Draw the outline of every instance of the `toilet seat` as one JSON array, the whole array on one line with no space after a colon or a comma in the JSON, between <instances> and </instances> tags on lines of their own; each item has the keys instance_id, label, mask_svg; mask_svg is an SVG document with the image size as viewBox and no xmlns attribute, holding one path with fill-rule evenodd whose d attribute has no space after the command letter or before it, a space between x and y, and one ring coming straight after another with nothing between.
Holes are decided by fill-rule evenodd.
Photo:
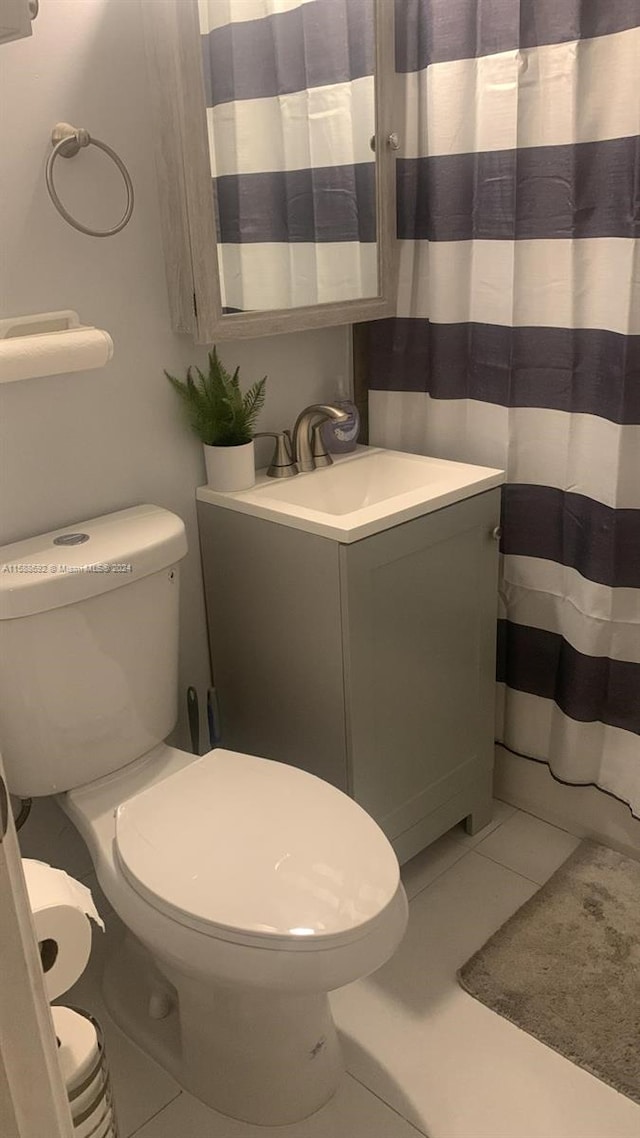
<instances>
[{"instance_id":1,"label":"toilet seat","mask_svg":"<svg viewBox=\"0 0 640 1138\"><path fill-rule=\"evenodd\" d=\"M326 782L286 764L219 749L192 762L126 800L117 808L115 847L121 870L133 888L155 908L181 923L218 939L275 949L319 950L349 943L367 935L397 894L400 875L395 852L374 821L351 799Z\"/></svg>"}]
</instances>

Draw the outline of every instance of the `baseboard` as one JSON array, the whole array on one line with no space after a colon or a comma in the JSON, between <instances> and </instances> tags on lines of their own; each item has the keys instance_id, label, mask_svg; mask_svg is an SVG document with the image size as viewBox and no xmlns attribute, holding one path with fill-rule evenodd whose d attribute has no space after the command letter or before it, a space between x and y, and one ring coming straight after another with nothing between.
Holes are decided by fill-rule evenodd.
<instances>
[{"instance_id":1,"label":"baseboard","mask_svg":"<svg viewBox=\"0 0 640 1138\"><path fill-rule=\"evenodd\" d=\"M497 797L543 820L560 827L580 837L588 837L640 859L640 820L634 818L626 805L592 787L571 787L556 781L545 764L521 758L497 744L494 789Z\"/></svg>"}]
</instances>

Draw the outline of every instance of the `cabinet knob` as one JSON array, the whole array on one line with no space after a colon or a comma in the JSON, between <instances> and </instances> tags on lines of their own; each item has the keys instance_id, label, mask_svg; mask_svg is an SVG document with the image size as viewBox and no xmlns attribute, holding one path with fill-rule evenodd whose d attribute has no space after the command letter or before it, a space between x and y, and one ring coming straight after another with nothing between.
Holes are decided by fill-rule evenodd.
<instances>
[{"instance_id":1,"label":"cabinet knob","mask_svg":"<svg viewBox=\"0 0 640 1138\"><path fill-rule=\"evenodd\" d=\"M389 148L396 151L400 148L400 142L398 132L392 132L387 136L386 141ZM376 150L376 135L371 135L369 142L370 149L375 152Z\"/></svg>"},{"instance_id":2,"label":"cabinet knob","mask_svg":"<svg viewBox=\"0 0 640 1138\"><path fill-rule=\"evenodd\" d=\"M491 534L492 539L499 542L502 535L502 528L499 524L492 529Z\"/></svg>"}]
</instances>

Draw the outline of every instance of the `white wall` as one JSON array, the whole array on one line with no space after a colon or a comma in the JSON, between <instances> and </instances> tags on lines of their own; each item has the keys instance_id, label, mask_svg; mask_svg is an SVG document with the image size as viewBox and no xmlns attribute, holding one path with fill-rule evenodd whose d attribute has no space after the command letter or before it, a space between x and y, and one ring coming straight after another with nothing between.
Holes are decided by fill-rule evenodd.
<instances>
[{"instance_id":1,"label":"white wall","mask_svg":"<svg viewBox=\"0 0 640 1138\"><path fill-rule=\"evenodd\" d=\"M65 308L77 308L83 322L107 328L115 341L115 357L104 370L14 383L0 389L0 541L4 543L147 500L179 512L187 524L190 549L182 579L181 707L187 683L195 683L203 695L209 680L193 489L205 480L200 446L181 424L176 397L163 376L163 368L182 374L190 361L203 363L206 351L171 331L165 285L153 152L153 134L139 0L42 0L32 38L0 47L0 148L4 180L0 217L0 317ZM135 185L136 203L132 221L120 235L104 240L88 238L69 227L55 211L44 188L44 167L51 129L59 119L84 127L116 149L127 163ZM345 370L348 330L334 329L221 346L221 356L229 365L239 363L246 383L268 373L268 402L260 424L262 430L289 425L301 406L332 395L336 375ZM121 216L124 201L119 176L95 147L67 163L58 160L55 173L65 205L88 224L107 226Z\"/></svg>"}]
</instances>

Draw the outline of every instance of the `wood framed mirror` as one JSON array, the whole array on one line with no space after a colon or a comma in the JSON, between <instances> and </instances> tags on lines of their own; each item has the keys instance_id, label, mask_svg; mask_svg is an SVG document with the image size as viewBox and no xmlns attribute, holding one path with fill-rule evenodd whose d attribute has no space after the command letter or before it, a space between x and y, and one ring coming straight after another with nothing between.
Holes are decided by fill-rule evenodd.
<instances>
[{"instance_id":1,"label":"wood framed mirror","mask_svg":"<svg viewBox=\"0 0 640 1138\"><path fill-rule=\"evenodd\" d=\"M394 313L396 268L395 151L397 144L392 118L394 61L393 4L388 0L144 0L151 83L157 122L157 165L170 305L174 328L205 343L377 319Z\"/></svg>"}]
</instances>

